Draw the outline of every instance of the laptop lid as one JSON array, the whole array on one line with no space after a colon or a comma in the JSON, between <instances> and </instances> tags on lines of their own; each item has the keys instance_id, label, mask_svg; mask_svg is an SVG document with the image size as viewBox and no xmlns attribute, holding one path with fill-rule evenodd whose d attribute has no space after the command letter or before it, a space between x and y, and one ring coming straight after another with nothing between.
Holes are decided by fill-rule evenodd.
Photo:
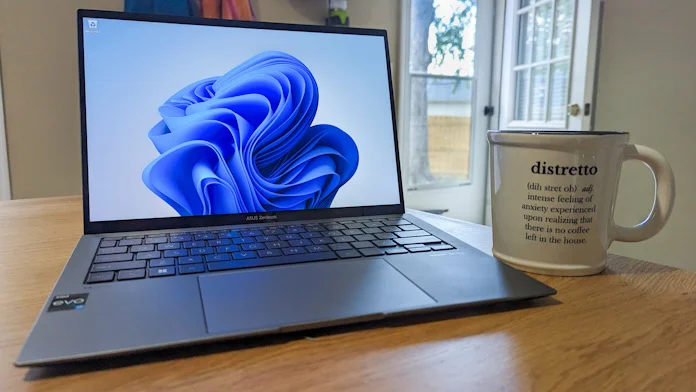
<instances>
[{"instance_id":1,"label":"laptop lid","mask_svg":"<svg viewBox=\"0 0 696 392\"><path fill-rule=\"evenodd\" d=\"M363 29L261 23L79 10L78 15L84 214L85 233L97 233L404 213L389 58L386 31Z\"/></svg>"}]
</instances>

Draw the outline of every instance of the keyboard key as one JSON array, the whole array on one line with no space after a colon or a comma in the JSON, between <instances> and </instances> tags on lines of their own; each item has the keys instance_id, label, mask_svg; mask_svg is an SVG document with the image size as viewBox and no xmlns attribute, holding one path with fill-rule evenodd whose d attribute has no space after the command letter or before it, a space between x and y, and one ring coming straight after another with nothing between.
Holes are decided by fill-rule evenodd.
<instances>
[{"instance_id":1,"label":"keyboard key","mask_svg":"<svg viewBox=\"0 0 696 392\"><path fill-rule=\"evenodd\" d=\"M188 249L192 248L205 247L206 245L205 241L188 241L183 243L184 248Z\"/></svg>"},{"instance_id":2,"label":"keyboard key","mask_svg":"<svg viewBox=\"0 0 696 392\"><path fill-rule=\"evenodd\" d=\"M162 243L157 245L157 249L161 251L165 250L169 250L180 249L181 245L180 243L176 242L174 243ZM130 250L133 251L133 249Z\"/></svg>"},{"instance_id":3,"label":"keyboard key","mask_svg":"<svg viewBox=\"0 0 696 392\"><path fill-rule=\"evenodd\" d=\"M334 242L333 239L326 237L321 237L319 238L312 238L311 241L313 244L318 245L330 244Z\"/></svg>"},{"instance_id":4,"label":"keyboard key","mask_svg":"<svg viewBox=\"0 0 696 392\"><path fill-rule=\"evenodd\" d=\"M190 274L201 273L205 272L205 268L203 264L192 264L188 265L180 265L179 268L179 274L182 275Z\"/></svg>"},{"instance_id":5,"label":"keyboard key","mask_svg":"<svg viewBox=\"0 0 696 392\"><path fill-rule=\"evenodd\" d=\"M168 242L167 237L147 237L145 241L146 244L159 244L166 243Z\"/></svg>"},{"instance_id":6,"label":"keyboard key","mask_svg":"<svg viewBox=\"0 0 696 392\"><path fill-rule=\"evenodd\" d=\"M115 254L105 255L96 256L93 263L97 263L118 262L131 261L134 255L131 253L123 253L119 254Z\"/></svg>"},{"instance_id":7,"label":"keyboard key","mask_svg":"<svg viewBox=\"0 0 696 392\"><path fill-rule=\"evenodd\" d=\"M351 242L351 244L353 247L358 249L361 248L373 247L374 246L371 242L367 241L359 241L355 242Z\"/></svg>"},{"instance_id":8,"label":"keyboard key","mask_svg":"<svg viewBox=\"0 0 696 392\"><path fill-rule=\"evenodd\" d=\"M431 234L423 230L417 230L415 231L406 231L398 232L394 233L399 237L404 238L414 237L425 236L427 236Z\"/></svg>"},{"instance_id":9,"label":"keyboard key","mask_svg":"<svg viewBox=\"0 0 696 392\"><path fill-rule=\"evenodd\" d=\"M251 230L245 230L241 231L242 238L243 237L254 237L263 235L263 233L261 230L253 229Z\"/></svg>"},{"instance_id":10,"label":"keyboard key","mask_svg":"<svg viewBox=\"0 0 696 392\"><path fill-rule=\"evenodd\" d=\"M347 230L342 230L343 234L346 235L359 235L363 234L362 230L358 229L345 229Z\"/></svg>"},{"instance_id":11,"label":"keyboard key","mask_svg":"<svg viewBox=\"0 0 696 392\"><path fill-rule=\"evenodd\" d=\"M196 241L205 240L212 240L217 239L217 236L215 234L211 233L199 233L201 234L196 234L195 233L194 238Z\"/></svg>"},{"instance_id":12,"label":"keyboard key","mask_svg":"<svg viewBox=\"0 0 696 392\"><path fill-rule=\"evenodd\" d=\"M312 253L323 252L327 252L331 250L325 245L312 245L310 246L306 246L305 248L308 252Z\"/></svg>"},{"instance_id":13,"label":"keyboard key","mask_svg":"<svg viewBox=\"0 0 696 392\"><path fill-rule=\"evenodd\" d=\"M301 234L301 237L305 239L319 238L323 236L318 232L307 232Z\"/></svg>"},{"instance_id":14,"label":"keyboard key","mask_svg":"<svg viewBox=\"0 0 696 392\"><path fill-rule=\"evenodd\" d=\"M116 246L117 241L111 240L102 240L100 244L100 247L104 248L108 247L112 247Z\"/></svg>"},{"instance_id":15,"label":"keyboard key","mask_svg":"<svg viewBox=\"0 0 696 392\"><path fill-rule=\"evenodd\" d=\"M349 235L342 235L344 236L339 236L333 237L333 240L338 243L347 242L351 242L355 241L355 238Z\"/></svg>"},{"instance_id":16,"label":"keyboard key","mask_svg":"<svg viewBox=\"0 0 696 392\"><path fill-rule=\"evenodd\" d=\"M307 253L307 252L304 248L300 247L289 247L291 248L286 248L282 249L283 253L286 255L293 255Z\"/></svg>"},{"instance_id":17,"label":"keyboard key","mask_svg":"<svg viewBox=\"0 0 696 392\"><path fill-rule=\"evenodd\" d=\"M401 231L398 227L394 226L386 226L381 228L381 230L385 232L394 232Z\"/></svg>"},{"instance_id":18,"label":"keyboard key","mask_svg":"<svg viewBox=\"0 0 696 392\"><path fill-rule=\"evenodd\" d=\"M261 235L263 236L258 236L256 237L256 241L259 242L264 243L262 242L278 241L278 237L275 235Z\"/></svg>"},{"instance_id":19,"label":"keyboard key","mask_svg":"<svg viewBox=\"0 0 696 392\"><path fill-rule=\"evenodd\" d=\"M426 252L430 251L431 250L430 247L423 246L421 247L416 247L408 248L408 251L413 253Z\"/></svg>"},{"instance_id":20,"label":"keyboard key","mask_svg":"<svg viewBox=\"0 0 696 392\"><path fill-rule=\"evenodd\" d=\"M341 231L337 230L332 230L334 231L328 231L323 234L327 237L342 236L343 236L343 233Z\"/></svg>"},{"instance_id":21,"label":"keyboard key","mask_svg":"<svg viewBox=\"0 0 696 392\"><path fill-rule=\"evenodd\" d=\"M379 233L374 235L380 239L393 239L398 237L395 234L391 233Z\"/></svg>"},{"instance_id":22,"label":"keyboard key","mask_svg":"<svg viewBox=\"0 0 696 392\"><path fill-rule=\"evenodd\" d=\"M353 249L352 246L351 247L349 243L338 243L334 244L330 244L329 246L332 250L336 251L343 250L351 250Z\"/></svg>"},{"instance_id":23,"label":"keyboard key","mask_svg":"<svg viewBox=\"0 0 696 392\"><path fill-rule=\"evenodd\" d=\"M230 260L230 256L226 253L221 253L223 254L217 254L207 255L206 258L206 262L213 262L226 261Z\"/></svg>"},{"instance_id":24,"label":"keyboard key","mask_svg":"<svg viewBox=\"0 0 696 392\"><path fill-rule=\"evenodd\" d=\"M174 258L164 258L160 259L153 259L149 261L149 267L152 268L158 267L171 266L175 264L175 262Z\"/></svg>"},{"instance_id":25,"label":"keyboard key","mask_svg":"<svg viewBox=\"0 0 696 392\"><path fill-rule=\"evenodd\" d=\"M233 261L227 261L225 262L221 262L209 263L208 262L207 267L210 272L213 272L233 269L238 268L237 263Z\"/></svg>"},{"instance_id":26,"label":"keyboard key","mask_svg":"<svg viewBox=\"0 0 696 392\"><path fill-rule=\"evenodd\" d=\"M142 235L134 235L130 236L126 236L125 239L142 239L145 237Z\"/></svg>"},{"instance_id":27,"label":"keyboard key","mask_svg":"<svg viewBox=\"0 0 696 392\"><path fill-rule=\"evenodd\" d=\"M306 230L304 228L300 227L289 227L284 231L289 234L297 234L306 232Z\"/></svg>"},{"instance_id":28,"label":"keyboard key","mask_svg":"<svg viewBox=\"0 0 696 392\"><path fill-rule=\"evenodd\" d=\"M441 242L441 240L433 236L425 236L421 237L399 238L394 239L395 242L400 245L419 244L436 244Z\"/></svg>"},{"instance_id":29,"label":"keyboard key","mask_svg":"<svg viewBox=\"0 0 696 392\"><path fill-rule=\"evenodd\" d=\"M239 232L234 231L230 231L228 232L224 232L218 233L218 237L222 239L226 239L239 238L240 236Z\"/></svg>"},{"instance_id":30,"label":"keyboard key","mask_svg":"<svg viewBox=\"0 0 696 392\"><path fill-rule=\"evenodd\" d=\"M159 251L154 251L150 252L143 252L137 253L136 259L138 260L151 259L156 259L161 257L161 252Z\"/></svg>"},{"instance_id":31,"label":"keyboard key","mask_svg":"<svg viewBox=\"0 0 696 392\"><path fill-rule=\"evenodd\" d=\"M292 247L296 247L312 245L311 241L310 241L306 239L300 239L298 240L290 240L289 243Z\"/></svg>"},{"instance_id":32,"label":"keyboard key","mask_svg":"<svg viewBox=\"0 0 696 392\"><path fill-rule=\"evenodd\" d=\"M133 253L141 252L145 252L154 251L154 245L134 245L136 246L132 246L130 251Z\"/></svg>"},{"instance_id":33,"label":"keyboard key","mask_svg":"<svg viewBox=\"0 0 696 392\"><path fill-rule=\"evenodd\" d=\"M233 269L248 268L296 263L308 262L326 260L332 260L337 258L336 254L332 252L321 252L317 253L306 253L302 254L286 255L282 257L254 258L242 260L223 262L211 263L207 264L209 271L215 271L228 270Z\"/></svg>"},{"instance_id":34,"label":"keyboard key","mask_svg":"<svg viewBox=\"0 0 696 392\"><path fill-rule=\"evenodd\" d=\"M192 240L192 236L187 234L182 234L178 235L170 235L170 242L179 242L190 241Z\"/></svg>"},{"instance_id":35,"label":"keyboard key","mask_svg":"<svg viewBox=\"0 0 696 392\"><path fill-rule=\"evenodd\" d=\"M145 278L145 269L134 269L132 270L127 270L119 271L117 277L118 281L128 280L141 279Z\"/></svg>"},{"instance_id":36,"label":"keyboard key","mask_svg":"<svg viewBox=\"0 0 696 392\"><path fill-rule=\"evenodd\" d=\"M155 268L150 268L149 271L149 277L152 278L157 277L170 276L175 275L175 267L171 266L167 267Z\"/></svg>"},{"instance_id":37,"label":"keyboard key","mask_svg":"<svg viewBox=\"0 0 696 392\"><path fill-rule=\"evenodd\" d=\"M113 271L130 269L145 268L146 264L146 261L141 261L119 262L109 263L94 264L89 272L96 272Z\"/></svg>"},{"instance_id":38,"label":"keyboard key","mask_svg":"<svg viewBox=\"0 0 696 392\"><path fill-rule=\"evenodd\" d=\"M218 239L216 240L209 240L208 242L208 246L214 247L215 246L220 246L231 245L232 243L233 242L229 239Z\"/></svg>"},{"instance_id":39,"label":"keyboard key","mask_svg":"<svg viewBox=\"0 0 696 392\"><path fill-rule=\"evenodd\" d=\"M387 247L395 247L396 245L396 243L394 241L390 240L373 240L372 242L375 246L380 248Z\"/></svg>"},{"instance_id":40,"label":"keyboard key","mask_svg":"<svg viewBox=\"0 0 696 392\"><path fill-rule=\"evenodd\" d=\"M372 247L370 248L363 248L359 249L359 252L365 256L376 256L385 254L384 250L378 248Z\"/></svg>"},{"instance_id":41,"label":"keyboard key","mask_svg":"<svg viewBox=\"0 0 696 392\"><path fill-rule=\"evenodd\" d=\"M322 226L318 225L314 225L310 226L305 226L305 228L307 231L308 232L319 232L324 231L324 228Z\"/></svg>"},{"instance_id":42,"label":"keyboard key","mask_svg":"<svg viewBox=\"0 0 696 392\"><path fill-rule=\"evenodd\" d=\"M123 247L124 246L139 245L142 243L142 239L138 238L133 238L135 239L128 239L120 240L119 242L119 246Z\"/></svg>"},{"instance_id":43,"label":"keyboard key","mask_svg":"<svg viewBox=\"0 0 696 392\"><path fill-rule=\"evenodd\" d=\"M371 228L367 227L369 228L362 229L363 232L367 234L372 234L383 233L381 229L379 228Z\"/></svg>"},{"instance_id":44,"label":"keyboard key","mask_svg":"<svg viewBox=\"0 0 696 392\"><path fill-rule=\"evenodd\" d=\"M354 258L361 257L361 255L358 251L354 249L349 249L351 250L340 250L335 253L339 256L339 257L343 259L350 258Z\"/></svg>"},{"instance_id":45,"label":"keyboard key","mask_svg":"<svg viewBox=\"0 0 696 392\"><path fill-rule=\"evenodd\" d=\"M411 248L421 247L426 246L421 243L416 243L418 244L408 244L404 246L404 247L408 249Z\"/></svg>"},{"instance_id":46,"label":"keyboard key","mask_svg":"<svg viewBox=\"0 0 696 392\"><path fill-rule=\"evenodd\" d=\"M179 257L178 260L178 264L181 265L191 264L202 263L203 261L203 257L199 255L195 256L191 256Z\"/></svg>"},{"instance_id":47,"label":"keyboard key","mask_svg":"<svg viewBox=\"0 0 696 392\"><path fill-rule=\"evenodd\" d=\"M355 236L356 240L360 241L364 241L375 240L377 239L374 235L370 234L360 234L362 235L357 235Z\"/></svg>"},{"instance_id":48,"label":"keyboard key","mask_svg":"<svg viewBox=\"0 0 696 392\"><path fill-rule=\"evenodd\" d=\"M400 247L395 247L397 248L386 248L385 251L388 254L399 254L408 253L408 250Z\"/></svg>"},{"instance_id":49,"label":"keyboard key","mask_svg":"<svg viewBox=\"0 0 696 392\"><path fill-rule=\"evenodd\" d=\"M98 255L106 255L113 254L124 253L128 250L126 246L118 246L120 247L100 248L97 252Z\"/></svg>"},{"instance_id":50,"label":"keyboard key","mask_svg":"<svg viewBox=\"0 0 696 392\"><path fill-rule=\"evenodd\" d=\"M421 230L418 226L414 225L402 225L398 227L404 231L410 231L417 230Z\"/></svg>"},{"instance_id":51,"label":"keyboard key","mask_svg":"<svg viewBox=\"0 0 696 392\"><path fill-rule=\"evenodd\" d=\"M282 235L278 235L279 240L283 240L285 241L297 239L301 239L301 237L297 234L284 234Z\"/></svg>"},{"instance_id":52,"label":"keyboard key","mask_svg":"<svg viewBox=\"0 0 696 392\"><path fill-rule=\"evenodd\" d=\"M265 244L266 248L271 249L278 249L288 247L290 246L288 242L286 241L275 241L271 242L266 242Z\"/></svg>"},{"instance_id":53,"label":"keyboard key","mask_svg":"<svg viewBox=\"0 0 696 392\"><path fill-rule=\"evenodd\" d=\"M257 252L259 257L265 258L268 257L273 257L282 256L283 252L281 250L277 249L269 249L267 250L260 250Z\"/></svg>"},{"instance_id":54,"label":"keyboard key","mask_svg":"<svg viewBox=\"0 0 696 392\"><path fill-rule=\"evenodd\" d=\"M168 250L164 251L164 257L177 257L186 256L188 255L187 250L183 249L176 249L174 250Z\"/></svg>"},{"instance_id":55,"label":"keyboard key","mask_svg":"<svg viewBox=\"0 0 696 392\"><path fill-rule=\"evenodd\" d=\"M263 230L264 235L276 235L286 234L286 232L281 228L269 228L271 229L267 229Z\"/></svg>"},{"instance_id":56,"label":"keyboard key","mask_svg":"<svg viewBox=\"0 0 696 392\"><path fill-rule=\"evenodd\" d=\"M233 239L233 243L238 245L240 244L244 244L255 243L255 238L249 237L246 237L242 238L235 238Z\"/></svg>"},{"instance_id":57,"label":"keyboard key","mask_svg":"<svg viewBox=\"0 0 696 392\"><path fill-rule=\"evenodd\" d=\"M436 251L445 250L454 249L454 247L448 244L441 244L439 245L434 245L430 247L432 250Z\"/></svg>"},{"instance_id":58,"label":"keyboard key","mask_svg":"<svg viewBox=\"0 0 696 392\"><path fill-rule=\"evenodd\" d=\"M408 225L412 223L404 219L395 219L393 220L386 220L384 221L385 225Z\"/></svg>"},{"instance_id":59,"label":"keyboard key","mask_svg":"<svg viewBox=\"0 0 696 392\"><path fill-rule=\"evenodd\" d=\"M236 260L240 260L256 258L257 256L256 252L252 251L244 251L240 252L232 253L232 257Z\"/></svg>"},{"instance_id":60,"label":"keyboard key","mask_svg":"<svg viewBox=\"0 0 696 392\"><path fill-rule=\"evenodd\" d=\"M349 229L361 229L367 227L361 223L347 223L343 225Z\"/></svg>"},{"instance_id":61,"label":"keyboard key","mask_svg":"<svg viewBox=\"0 0 696 392\"><path fill-rule=\"evenodd\" d=\"M236 252L240 251L240 247L237 245L227 245L225 246L218 246L216 249L217 253L229 253Z\"/></svg>"},{"instance_id":62,"label":"keyboard key","mask_svg":"<svg viewBox=\"0 0 696 392\"><path fill-rule=\"evenodd\" d=\"M202 248L194 248L190 249L190 254L193 255L204 255L211 254L215 253L214 248L210 247L206 247Z\"/></svg>"},{"instance_id":63,"label":"keyboard key","mask_svg":"<svg viewBox=\"0 0 696 392\"><path fill-rule=\"evenodd\" d=\"M86 282L87 284L107 282L113 281L114 277L114 272L104 272L90 273L87 278Z\"/></svg>"},{"instance_id":64,"label":"keyboard key","mask_svg":"<svg viewBox=\"0 0 696 392\"><path fill-rule=\"evenodd\" d=\"M377 228L385 225L382 223L378 221L370 221L372 222L368 222L364 223L365 227L370 228Z\"/></svg>"},{"instance_id":65,"label":"keyboard key","mask_svg":"<svg viewBox=\"0 0 696 392\"><path fill-rule=\"evenodd\" d=\"M265 249L265 248L264 244L260 243L252 243L248 244L242 244L241 247L242 251L253 251L258 250Z\"/></svg>"}]
</instances>

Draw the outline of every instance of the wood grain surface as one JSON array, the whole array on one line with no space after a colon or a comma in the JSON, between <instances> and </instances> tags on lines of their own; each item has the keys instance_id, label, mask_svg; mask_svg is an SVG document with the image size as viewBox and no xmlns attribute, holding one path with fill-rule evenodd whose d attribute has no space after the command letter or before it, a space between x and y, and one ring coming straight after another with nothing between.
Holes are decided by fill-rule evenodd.
<instances>
[{"instance_id":1,"label":"wood grain surface","mask_svg":"<svg viewBox=\"0 0 696 392\"><path fill-rule=\"evenodd\" d=\"M37 315L82 231L80 197L0 202L0 390L52 390L89 391L166 389L176 390L313 391L367 390L372 391L640 391L692 391L696 389L696 273L612 255L604 275L580 278L535 277L559 290L555 297L520 304L488 306L468 310L218 344L214 344L52 368L20 369L12 365ZM420 216L489 253L492 236L489 228L424 214Z\"/></svg>"}]
</instances>

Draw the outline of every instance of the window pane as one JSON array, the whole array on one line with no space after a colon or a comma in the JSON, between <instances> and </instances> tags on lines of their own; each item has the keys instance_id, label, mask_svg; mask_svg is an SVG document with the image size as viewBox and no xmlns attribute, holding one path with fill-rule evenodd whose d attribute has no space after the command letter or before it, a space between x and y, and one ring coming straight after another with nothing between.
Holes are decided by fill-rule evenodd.
<instances>
[{"instance_id":1,"label":"window pane","mask_svg":"<svg viewBox=\"0 0 696 392\"><path fill-rule=\"evenodd\" d=\"M566 111L569 80L569 66L567 61L552 64L551 73L551 83L549 99L550 101L550 121L563 121L566 117Z\"/></svg>"},{"instance_id":2,"label":"window pane","mask_svg":"<svg viewBox=\"0 0 696 392\"><path fill-rule=\"evenodd\" d=\"M549 58L551 42L550 32L552 20L551 9L551 3L546 3L536 9L534 37L534 62L542 61Z\"/></svg>"},{"instance_id":3,"label":"window pane","mask_svg":"<svg viewBox=\"0 0 696 392\"><path fill-rule=\"evenodd\" d=\"M571 49L573 26L574 0L557 0L555 14L555 22L553 46L553 58L570 55Z\"/></svg>"},{"instance_id":4,"label":"window pane","mask_svg":"<svg viewBox=\"0 0 696 392\"><path fill-rule=\"evenodd\" d=\"M530 120L535 121L546 121L546 104L545 100L547 92L547 72L548 66L545 65L532 68L532 78L531 89L532 93L531 104L531 115Z\"/></svg>"},{"instance_id":5,"label":"window pane","mask_svg":"<svg viewBox=\"0 0 696 392\"><path fill-rule=\"evenodd\" d=\"M527 121L527 115L528 103L529 69L515 72L515 114L514 119L520 121Z\"/></svg>"},{"instance_id":6,"label":"window pane","mask_svg":"<svg viewBox=\"0 0 696 392\"><path fill-rule=\"evenodd\" d=\"M469 152L471 136L471 107L472 89L471 78L459 78L436 76L411 76L411 107L410 138L409 142L411 158L409 186L415 187L435 182L463 181L469 178ZM427 102L422 99L424 90L427 95Z\"/></svg>"},{"instance_id":7,"label":"window pane","mask_svg":"<svg viewBox=\"0 0 696 392\"><path fill-rule=\"evenodd\" d=\"M531 62L531 54L533 39L533 25L531 22L531 13L525 13L519 16L518 45L517 64L525 64Z\"/></svg>"},{"instance_id":8,"label":"window pane","mask_svg":"<svg viewBox=\"0 0 696 392\"><path fill-rule=\"evenodd\" d=\"M525 7L529 5L531 1L532 0L520 0L519 3L519 7L520 9Z\"/></svg>"},{"instance_id":9,"label":"window pane","mask_svg":"<svg viewBox=\"0 0 696 392\"><path fill-rule=\"evenodd\" d=\"M409 188L431 185L450 186L459 184L469 179L469 149L471 138L471 122L472 80L474 68L474 44L476 20L476 1L466 0L411 0L410 52L410 113L408 135L408 177L405 182Z\"/></svg>"}]
</instances>

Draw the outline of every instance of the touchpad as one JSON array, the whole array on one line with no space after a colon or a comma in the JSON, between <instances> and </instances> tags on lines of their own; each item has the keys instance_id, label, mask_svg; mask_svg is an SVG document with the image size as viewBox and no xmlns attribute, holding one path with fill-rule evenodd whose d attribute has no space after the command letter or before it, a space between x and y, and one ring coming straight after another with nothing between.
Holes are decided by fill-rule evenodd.
<instances>
[{"instance_id":1,"label":"touchpad","mask_svg":"<svg viewBox=\"0 0 696 392\"><path fill-rule=\"evenodd\" d=\"M322 322L427 306L436 302L382 259L364 259L305 264L250 270L241 270L223 274L198 276L208 333L239 333L273 329L299 324Z\"/></svg>"}]
</instances>

